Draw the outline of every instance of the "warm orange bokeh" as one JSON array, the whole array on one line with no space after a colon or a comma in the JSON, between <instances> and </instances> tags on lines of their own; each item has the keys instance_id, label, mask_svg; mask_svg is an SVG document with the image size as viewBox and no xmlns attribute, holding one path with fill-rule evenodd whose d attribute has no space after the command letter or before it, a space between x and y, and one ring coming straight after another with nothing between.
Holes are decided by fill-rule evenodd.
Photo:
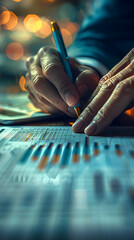
<instances>
[{"instance_id":1,"label":"warm orange bokeh","mask_svg":"<svg viewBox=\"0 0 134 240\"><path fill-rule=\"evenodd\" d=\"M9 21L5 24L2 26L7 30L14 30L14 29L17 25L18 21L18 17L14 14L16 13L10 11L10 16Z\"/></svg>"},{"instance_id":2,"label":"warm orange bokeh","mask_svg":"<svg viewBox=\"0 0 134 240\"><path fill-rule=\"evenodd\" d=\"M130 117L134 119L134 107L130 109L125 112L126 114L130 116Z\"/></svg>"},{"instance_id":3,"label":"warm orange bokeh","mask_svg":"<svg viewBox=\"0 0 134 240\"><path fill-rule=\"evenodd\" d=\"M72 42L73 41L72 36L69 31L63 28L61 29L61 33L63 37L64 43L65 41L66 46L70 45Z\"/></svg>"},{"instance_id":4,"label":"warm orange bokeh","mask_svg":"<svg viewBox=\"0 0 134 240\"><path fill-rule=\"evenodd\" d=\"M22 75L19 81L19 84L22 91L27 91L25 87L26 80L24 76Z\"/></svg>"},{"instance_id":5,"label":"warm orange bokeh","mask_svg":"<svg viewBox=\"0 0 134 240\"><path fill-rule=\"evenodd\" d=\"M11 1L17 2L21 2L23 0L13 0Z\"/></svg>"},{"instance_id":6,"label":"warm orange bokeh","mask_svg":"<svg viewBox=\"0 0 134 240\"><path fill-rule=\"evenodd\" d=\"M8 44L8 45L5 52L6 52L6 54L9 58L13 60L17 60L23 57L24 53L24 49L22 45L21 44L17 42L15 42Z\"/></svg>"},{"instance_id":7,"label":"warm orange bokeh","mask_svg":"<svg viewBox=\"0 0 134 240\"><path fill-rule=\"evenodd\" d=\"M76 33L78 31L79 27L79 25L75 23L73 23L69 21L66 27L67 30L72 34Z\"/></svg>"},{"instance_id":8,"label":"warm orange bokeh","mask_svg":"<svg viewBox=\"0 0 134 240\"><path fill-rule=\"evenodd\" d=\"M71 126L75 123L73 122L68 122L70 126L71 124Z\"/></svg>"},{"instance_id":9,"label":"warm orange bokeh","mask_svg":"<svg viewBox=\"0 0 134 240\"><path fill-rule=\"evenodd\" d=\"M72 42L73 41L72 36L70 32L64 28L59 29L61 30L61 33L66 47L70 45ZM52 40L54 42L53 37ZM54 43L54 44L55 44L56 43Z\"/></svg>"},{"instance_id":10,"label":"warm orange bokeh","mask_svg":"<svg viewBox=\"0 0 134 240\"><path fill-rule=\"evenodd\" d=\"M51 29L49 23L46 21L41 19L42 25L40 29L38 29L40 30L36 32L36 35L41 38L45 38L48 37L51 33Z\"/></svg>"},{"instance_id":11,"label":"warm orange bokeh","mask_svg":"<svg viewBox=\"0 0 134 240\"><path fill-rule=\"evenodd\" d=\"M42 26L42 21L37 15L33 14L30 14L26 16L23 22L26 29L29 31L34 33L40 30Z\"/></svg>"},{"instance_id":12,"label":"warm orange bokeh","mask_svg":"<svg viewBox=\"0 0 134 240\"><path fill-rule=\"evenodd\" d=\"M7 11L3 11L0 15L0 24L3 25L7 23L9 21L10 17L10 11L6 10Z\"/></svg>"},{"instance_id":13,"label":"warm orange bokeh","mask_svg":"<svg viewBox=\"0 0 134 240\"><path fill-rule=\"evenodd\" d=\"M57 1L55 0L42 0L43 2L47 2L52 3Z\"/></svg>"}]
</instances>

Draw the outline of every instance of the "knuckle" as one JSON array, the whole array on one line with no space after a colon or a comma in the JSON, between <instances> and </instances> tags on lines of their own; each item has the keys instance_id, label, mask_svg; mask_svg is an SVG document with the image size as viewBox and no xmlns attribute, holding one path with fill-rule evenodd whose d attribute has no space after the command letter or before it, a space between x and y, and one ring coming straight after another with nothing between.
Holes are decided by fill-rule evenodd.
<instances>
[{"instance_id":1,"label":"knuckle","mask_svg":"<svg viewBox=\"0 0 134 240\"><path fill-rule=\"evenodd\" d=\"M123 76L122 72L119 72L114 78L115 82L117 83L121 81L123 77ZM127 73L127 71L128 70L124 69L124 73Z\"/></svg>"},{"instance_id":2,"label":"knuckle","mask_svg":"<svg viewBox=\"0 0 134 240\"><path fill-rule=\"evenodd\" d=\"M130 86L129 81L121 81L123 82L119 82L116 87L116 90L120 92L121 94L125 93L129 93L131 90L131 84Z\"/></svg>"},{"instance_id":3,"label":"knuckle","mask_svg":"<svg viewBox=\"0 0 134 240\"><path fill-rule=\"evenodd\" d=\"M115 78L111 78L113 79L109 79L109 80L104 82L103 84L102 82L101 88L102 92L104 90L108 92L114 91L112 90L114 89L116 85L115 81L116 83Z\"/></svg>"},{"instance_id":4,"label":"knuckle","mask_svg":"<svg viewBox=\"0 0 134 240\"><path fill-rule=\"evenodd\" d=\"M36 75L34 76L33 77L33 85L35 90L38 91L39 91L42 81L42 78Z\"/></svg>"},{"instance_id":5,"label":"knuckle","mask_svg":"<svg viewBox=\"0 0 134 240\"><path fill-rule=\"evenodd\" d=\"M106 80L108 80L109 77L107 73L106 75L105 75L101 78L99 82L101 86Z\"/></svg>"},{"instance_id":6,"label":"knuckle","mask_svg":"<svg viewBox=\"0 0 134 240\"><path fill-rule=\"evenodd\" d=\"M45 56L43 55L47 56L46 55L54 54L58 54L57 50L53 48L47 47L49 46L45 46L41 48L38 53L39 56Z\"/></svg>"},{"instance_id":7,"label":"knuckle","mask_svg":"<svg viewBox=\"0 0 134 240\"><path fill-rule=\"evenodd\" d=\"M45 54L43 53L47 53L49 48L50 47L45 46L45 47L40 48L38 52L38 54L41 56Z\"/></svg>"},{"instance_id":8,"label":"knuckle","mask_svg":"<svg viewBox=\"0 0 134 240\"><path fill-rule=\"evenodd\" d=\"M85 109L82 115L83 118L86 118L90 116L92 118L93 118L95 114L93 109L89 104Z\"/></svg>"},{"instance_id":9,"label":"knuckle","mask_svg":"<svg viewBox=\"0 0 134 240\"><path fill-rule=\"evenodd\" d=\"M34 57L28 57L26 61L26 65L28 68L30 64L34 62Z\"/></svg>"},{"instance_id":10,"label":"knuckle","mask_svg":"<svg viewBox=\"0 0 134 240\"><path fill-rule=\"evenodd\" d=\"M28 57L27 60L27 62L32 62L34 59L34 57Z\"/></svg>"},{"instance_id":11,"label":"knuckle","mask_svg":"<svg viewBox=\"0 0 134 240\"><path fill-rule=\"evenodd\" d=\"M95 120L102 120L107 121L108 117L109 117L109 113L102 108L103 109L100 109L97 115L97 119Z\"/></svg>"},{"instance_id":12,"label":"knuckle","mask_svg":"<svg viewBox=\"0 0 134 240\"><path fill-rule=\"evenodd\" d=\"M45 73L46 77L48 77L52 76L55 72L56 70L57 72L57 68L59 73L60 71L61 66L59 64L52 62L54 63L51 63L47 65L46 66L44 70L44 75Z\"/></svg>"},{"instance_id":13,"label":"knuckle","mask_svg":"<svg viewBox=\"0 0 134 240\"><path fill-rule=\"evenodd\" d=\"M133 92L134 90L134 76L133 76L128 79L128 83L132 90Z\"/></svg>"}]
</instances>

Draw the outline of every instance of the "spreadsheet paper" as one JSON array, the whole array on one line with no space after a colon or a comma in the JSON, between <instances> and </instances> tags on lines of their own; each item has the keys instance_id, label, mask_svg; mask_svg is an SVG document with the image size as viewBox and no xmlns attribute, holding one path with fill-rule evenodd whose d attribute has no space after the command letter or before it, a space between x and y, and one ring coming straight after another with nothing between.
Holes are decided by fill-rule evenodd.
<instances>
[{"instance_id":1,"label":"spreadsheet paper","mask_svg":"<svg viewBox=\"0 0 134 240\"><path fill-rule=\"evenodd\" d=\"M120 239L134 239L134 229L133 225L134 221L134 137L128 134L128 136L91 136L89 137L84 134L77 134L72 132L71 127L50 126L34 127L25 126L11 127L0 127L0 233L1 239L87 239L113 239L114 236Z\"/></svg>"}]
</instances>

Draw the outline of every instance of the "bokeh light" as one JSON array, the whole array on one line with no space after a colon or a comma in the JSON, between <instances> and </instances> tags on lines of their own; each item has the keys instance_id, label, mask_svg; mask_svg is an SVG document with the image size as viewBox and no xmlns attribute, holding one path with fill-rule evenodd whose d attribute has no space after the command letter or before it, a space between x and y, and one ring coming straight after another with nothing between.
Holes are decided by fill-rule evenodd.
<instances>
[{"instance_id":1,"label":"bokeh light","mask_svg":"<svg viewBox=\"0 0 134 240\"><path fill-rule=\"evenodd\" d=\"M70 45L72 43L73 39L71 34L67 29L63 28L61 28L61 33L66 46L66 47Z\"/></svg>"},{"instance_id":2,"label":"bokeh light","mask_svg":"<svg viewBox=\"0 0 134 240\"><path fill-rule=\"evenodd\" d=\"M3 25L7 23L9 21L10 17L10 11L6 10L7 11L3 11L0 15L0 24Z\"/></svg>"},{"instance_id":3,"label":"bokeh light","mask_svg":"<svg viewBox=\"0 0 134 240\"><path fill-rule=\"evenodd\" d=\"M46 20L41 20L42 24L41 29L40 27L39 31L36 32L36 36L41 37L39 38L44 38L48 37L51 33L50 22L49 24L47 20L45 21Z\"/></svg>"},{"instance_id":4,"label":"bokeh light","mask_svg":"<svg viewBox=\"0 0 134 240\"><path fill-rule=\"evenodd\" d=\"M40 30L42 26L42 19L41 21L40 17L35 14L28 14L25 18L23 22L26 29L29 31L34 33Z\"/></svg>"},{"instance_id":5,"label":"bokeh light","mask_svg":"<svg viewBox=\"0 0 134 240\"><path fill-rule=\"evenodd\" d=\"M73 122L68 122L70 126L71 124L71 126L75 123Z\"/></svg>"},{"instance_id":6,"label":"bokeh light","mask_svg":"<svg viewBox=\"0 0 134 240\"><path fill-rule=\"evenodd\" d=\"M7 30L14 30L17 25L18 21L18 18L14 12L10 11L10 16L8 22L2 26Z\"/></svg>"},{"instance_id":7,"label":"bokeh light","mask_svg":"<svg viewBox=\"0 0 134 240\"><path fill-rule=\"evenodd\" d=\"M21 44L17 42L15 42L8 44L8 45L5 51L5 52L8 57L9 58L16 61L17 60L18 60L23 57L24 53L24 49L22 45L23 44Z\"/></svg>"},{"instance_id":8,"label":"bokeh light","mask_svg":"<svg viewBox=\"0 0 134 240\"><path fill-rule=\"evenodd\" d=\"M57 21L60 27L66 47L70 45L74 39L79 27L79 23L77 23L77 17L79 10L77 5L77 1L57 0L1 0L0 19L0 32L1 36L0 41L1 45L0 49L2 61L0 67L4 65L3 61L7 61L8 69L5 74L12 76L24 75L26 70L25 63L27 57L35 55L39 50L42 46L48 46L53 47L54 43L52 39L51 22L53 20ZM17 66L16 64L16 60L21 60ZM4 68L2 68L2 75L4 75ZM78 0L78 5L80 4Z\"/></svg>"},{"instance_id":9,"label":"bokeh light","mask_svg":"<svg viewBox=\"0 0 134 240\"><path fill-rule=\"evenodd\" d=\"M79 27L80 26L76 23L73 23L69 21L68 22L66 26L66 29L72 34L76 33L78 31Z\"/></svg>"},{"instance_id":10,"label":"bokeh light","mask_svg":"<svg viewBox=\"0 0 134 240\"><path fill-rule=\"evenodd\" d=\"M22 91L27 91L25 87L26 80L24 76L22 75L20 79L19 80L19 85Z\"/></svg>"},{"instance_id":11,"label":"bokeh light","mask_svg":"<svg viewBox=\"0 0 134 240\"><path fill-rule=\"evenodd\" d=\"M134 119L134 107L130 109L125 112L127 115Z\"/></svg>"},{"instance_id":12,"label":"bokeh light","mask_svg":"<svg viewBox=\"0 0 134 240\"><path fill-rule=\"evenodd\" d=\"M61 25L63 24L59 24L62 36L66 47L67 47L72 44L73 40L72 34L65 28L62 28ZM52 36L52 40L55 46L55 43L53 39L53 38Z\"/></svg>"},{"instance_id":13,"label":"bokeh light","mask_svg":"<svg viewBox=\"0 0 134 240\"><path fill-rule=\"evenodd\" d=\"M51 2L52 3L57 1L55 0L46 0L47 2Z\"/></svg>"},{"instance_id":14,"label":"bokeh light","mask_svg":"<svg viewBox=\"0 0 134 240\"><path fill-rule=\"evenodd\" d=\"M58 0L42 0L42 2L48 3L46 2L50 3L53 3L57 1Z\"/></svg>"},{"instance_id":15,"label":"bokeh light","mask_svg":"<svg viewBox=\"0 0 134 240\"><path fill-rule=\"evenodd\" d=\"M11 1L17 2L21 2L23 0L13 0Z\"/></svg>"}]
</instances>

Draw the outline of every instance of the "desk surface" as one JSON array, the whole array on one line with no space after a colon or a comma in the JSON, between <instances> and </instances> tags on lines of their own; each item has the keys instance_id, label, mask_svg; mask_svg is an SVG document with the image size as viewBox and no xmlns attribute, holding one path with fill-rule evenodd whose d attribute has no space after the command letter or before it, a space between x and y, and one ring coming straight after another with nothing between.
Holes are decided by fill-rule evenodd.
<instances>
[{"instance_id":1,"label":"desk surface","mask_svg":"<svg viewBox=\"0 0 134 240\"><path fill-rule=\"evenodd\" d=\"M5 240L10 239L41 239L78 239L93 239L98 240L117 239L134 239L134 229L133 229L134 215L134 122L132 117L125 114L114 121L113 126L106 131L104 136L88 137L83 134L76 134L71 131L68 121L49 121L34 123L28 123L24 126L20 126L0 127L0 237ZM125 127L127 125L131 126L129 128Z\"/></svg>"},{"instance_id":2,"label":"desk surface","mask_svg":"<svg viewBox=\"0 0 134 240\"><path fill-rule=\"evenodd\" d=\"M134 220L134 137L130 136L112 137L104 136L88 137L83 134L76 134L71 131L71 127L59 126L56 127L52 126L21 126L19 127L0 127L0 134L0 208L0 235L5 239L66 239L98 239L112 239L118 237L118 239L134 239L134 233L133 224Z\"/></svg>"}]
</instances>

